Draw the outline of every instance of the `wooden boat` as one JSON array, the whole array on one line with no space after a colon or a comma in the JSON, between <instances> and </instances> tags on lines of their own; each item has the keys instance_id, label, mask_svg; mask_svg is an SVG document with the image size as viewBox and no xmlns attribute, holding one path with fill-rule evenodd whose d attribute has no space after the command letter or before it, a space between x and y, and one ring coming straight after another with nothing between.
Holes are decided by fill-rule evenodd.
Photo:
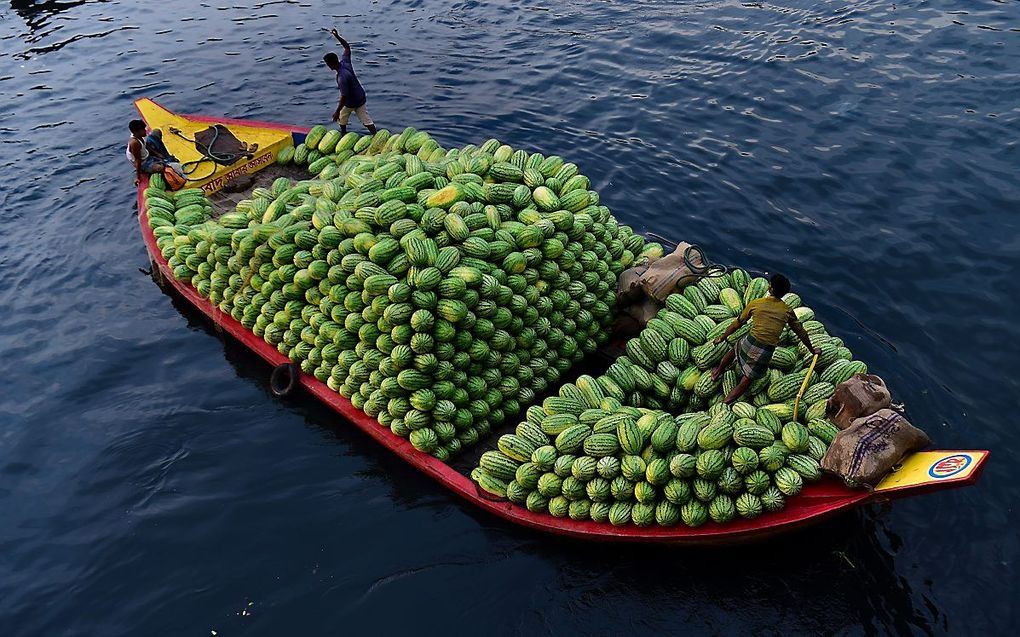
<instances>
[{"instance_id":1,"label":"wooden boat","mask_svg":"<svg viewBox=\"0 0 1020 637\"><path fill-rule=\"evenodd\" d=\"M300 385L378 443L468 502L508 521L537 530L586 540L678 544L722 544L760 539L802 527L861 505L973 484L978 480L990 452L986 451L958 450L926 451L912 454L873 491L850 489L832 477L805 486L801 494L788 500L785 509L750 520L739 519L724 525L709 523L695 529L682 526L641 528L630 525L619 527L591 521L578 521L535 513L482 492L467 475L426 453L418 452L406 439L396 436L311 375L300 374ZM137 100L136 106L150 128L176 128L189 137L216 124L226 127L239 139L259 147L253 156L235 165L210 166L209 175L197 183L214 197L226 182L238 175L253 174L273 164L276 152L285 145L300 143L308 129L287 125L220 118L176 115L149 99ZM142 182L137 192L140 229L155 273L171 289L207 316L217 329L227 333L272 366L287 364L288 358L199 295L188 283L176 280L160 252L148 223L143 191L147 184ZM202 159L198 150L182 137L163 135L169 150L183 162Z\"/></svg>"}]
</instances>

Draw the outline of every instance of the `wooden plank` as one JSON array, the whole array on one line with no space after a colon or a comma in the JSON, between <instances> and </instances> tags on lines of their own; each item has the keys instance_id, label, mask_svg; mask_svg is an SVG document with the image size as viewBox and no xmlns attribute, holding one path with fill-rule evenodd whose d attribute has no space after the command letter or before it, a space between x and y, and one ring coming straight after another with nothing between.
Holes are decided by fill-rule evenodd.
<instances>
[{"instance_id":1,"label":"wooden plank","mask_svg":"<svg viewBox=\"0 0 1020 637\"><path fill-rule=\"evenodd\" d=\"M989 452L982 450L938 450L918 452L907 457L886 476L875 489L876 493L888 497L899 497L937 490L969 485L977 481L983 471Z\"/></svg>"}]
</instances>

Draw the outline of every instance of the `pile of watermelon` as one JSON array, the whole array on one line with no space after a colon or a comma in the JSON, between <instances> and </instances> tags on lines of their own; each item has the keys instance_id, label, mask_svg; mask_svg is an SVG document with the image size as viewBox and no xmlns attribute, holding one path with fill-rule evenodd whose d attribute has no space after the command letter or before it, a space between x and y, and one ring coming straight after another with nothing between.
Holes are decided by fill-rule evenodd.
<instances>
[{"instance_id":1,"label":"pile of watermelon","mask_svg":"<svg viewBox=\"0 0 1020 637\"><path fill-rule=\"evenodd\" d=\"M530 408L514 433L500 436L496 449L485 452L471 475L481 488L531 510L574 519L643 526L684 524L693 528L709 521L724 523L782 509L787 498L798 495L804 483L821 478L819 463L839 429L826 418L826 402L837 385L866 370L839 338L831 336L794 292L784 296L822 354L808 377L812 355L787 327L766 375L755 381L740 401L728 406L722 401L739 380L735 365L714 382L711 372L733 343L751 327L747 323L726 342L713 344L748 302L767 295L768 282L737 269L721 277L705 278L666 299L666 306L626 348L626 352L599 378L584 376L561 386L557 394ZM807 378L807 386L794 417L794 399Z\"/></svg>"},{"instance_id":2,"label":"pile of watermelon","mask_svg":"<svg viewBox=\"0 0 1020 637\"><path fill-rule=\"evenodd\" d=\"M279 152L277 163L305 165L313 178L295 183L282 177L217 219L200 189L169 192L157 175L145 192L150 225L177 279L189 281L199 293L397 435L408 438L415 448L445 460L486 435L493 428L514 420L573 365L606 341L614 313L616 276L646 254L661 254L661 250L616 221L574 163L512 148L495 140L445 151L429 134L409 128L394 136L385 130L363 137L316 126L300 145Z\"/></svg>"}]
</instances>

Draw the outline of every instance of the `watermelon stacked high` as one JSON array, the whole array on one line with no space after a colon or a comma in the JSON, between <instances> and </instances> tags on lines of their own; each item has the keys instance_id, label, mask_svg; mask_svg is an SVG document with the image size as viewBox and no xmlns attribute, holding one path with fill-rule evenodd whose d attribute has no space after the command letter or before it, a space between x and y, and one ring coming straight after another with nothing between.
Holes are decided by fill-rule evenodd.
<instances>
[{"instance_id":1,"label":"watermelon stacked high","mask_svg":"<svg viewBox=\"0 0 1020 637\"><path fill-rule=\"evenodd\" d=\"M188 280L202 295L399 436L407 437L417 449L444 460L520 413L576 363L606 340L613 317L617 275L645 253L661 254L661 248L618 224L574 164L489 141L447 151L427 134L410 128L393 137L385 129L369 137L312 129L301 145L280 151L277 162L307 165L314 178L294 184L282 177L269 188L258 188L232 212L213 221L201 191L166 192L155 181L145 193L154 233L178 280Z\"/></svg>"},{"instance_id":2,"label":"watermelon stacked high","mask_svg":"<svg viewBox=\"0 0 1020 637\"><path fill-rule=\"evenodd\" d=\"M864 363L856 361L840 339L830 336L794 293L785 297L822 353L810 377L795 421L793 402L808 373L812 355L787 327L766 375L753 383L741 401L727 407L722 401L739 380L732 367L716 383L710 375L731 344L712 345L747 303L767 294L768 282L737 269L722 277L706 278L667 299L666 306L626 348L626 352L599 378L583 376L560 387L558 394L529 409L514 433L501 436L496 449L485 452L471 475L483 489L534 511L615 524L699 526L709 520L720 523L782 509L786 498L799 494L804 482L820 478L819 462L839 429L825 418L825 405L835 386L868 369ZM750 328L745 326L730 339L736 340Z\"/></svg>"}]
</instances>

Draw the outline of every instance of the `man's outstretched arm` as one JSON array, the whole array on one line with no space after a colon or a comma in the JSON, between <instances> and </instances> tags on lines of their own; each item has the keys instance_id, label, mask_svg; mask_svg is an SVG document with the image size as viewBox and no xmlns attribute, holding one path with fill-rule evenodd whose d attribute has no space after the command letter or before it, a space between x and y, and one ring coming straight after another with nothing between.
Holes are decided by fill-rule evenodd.
<instances>
[{"instance_id":1,"label":"man's outstretched arm","mask_svg":"<svg viewBox=\"0 0 1020 637\"><path fill-rule=\"evenodd\" d=\"M815 355L820 355L821 352L819 348L813 345L808 334L799 321L794 322L790 322L789 326L794 333L798 336L801 341L810 352Z\"/></svg>"},{"instance_id":2,"label":"man's outstretched arm","mask_svg":"<svg viewBox=\"0 0 1020 637\"><path fill-rule=\"evenodd\" d=\"M337 30L334 27L331 31L331 33L344 49L344 53L349 56L351 53L350 45L345 39L341 37Z\"/></svg>"}]
</instances>

